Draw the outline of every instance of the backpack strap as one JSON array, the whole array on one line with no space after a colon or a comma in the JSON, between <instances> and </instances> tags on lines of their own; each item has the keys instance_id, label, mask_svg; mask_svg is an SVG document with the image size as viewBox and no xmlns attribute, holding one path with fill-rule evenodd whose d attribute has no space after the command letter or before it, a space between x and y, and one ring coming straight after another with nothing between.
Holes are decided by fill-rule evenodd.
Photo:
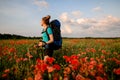
<instances>
[{"instance_id":1,"label":"backpack strap","mask_svg":"<svg viewBox=\"0 0 120 80\"><path fill-rule=\"evenodd\" d=\"M47 27L45 31L48 37L48 40L50 40L49 35L47 29L50 27Z\"/></svg>"}]
</instances>

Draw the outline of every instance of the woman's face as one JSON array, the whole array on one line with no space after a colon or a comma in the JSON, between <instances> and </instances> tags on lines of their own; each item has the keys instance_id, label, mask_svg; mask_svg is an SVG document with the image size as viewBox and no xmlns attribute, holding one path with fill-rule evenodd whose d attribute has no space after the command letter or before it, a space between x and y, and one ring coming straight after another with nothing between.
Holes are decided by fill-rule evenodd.
<instances>
[{"instance_id":1,"label":"woman's face","mask_svg":"<svg viewBox=\"0 0 120 80\"><path fill-rule=\"evenodd\" d=\"M41 27L42 26L44 25L44 21L42 19L40 22Z\"/></svg>"}]
</instances>

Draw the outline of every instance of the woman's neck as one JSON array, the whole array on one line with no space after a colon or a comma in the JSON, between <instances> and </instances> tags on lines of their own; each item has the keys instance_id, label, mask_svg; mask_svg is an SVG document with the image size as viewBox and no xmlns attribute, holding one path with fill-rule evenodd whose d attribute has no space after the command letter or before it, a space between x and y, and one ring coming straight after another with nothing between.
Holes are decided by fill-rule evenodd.
<instances>
[{"instance_id":1,"label":"woman's neck","mask_svg":"<svg viewBox=\"0 0 120 80\"><path fill-rule=\"evenodd\" d=\"M44 30L47 30L45 29L49 26L48 25L44 25Z\"/></svg>"}]
</instances>

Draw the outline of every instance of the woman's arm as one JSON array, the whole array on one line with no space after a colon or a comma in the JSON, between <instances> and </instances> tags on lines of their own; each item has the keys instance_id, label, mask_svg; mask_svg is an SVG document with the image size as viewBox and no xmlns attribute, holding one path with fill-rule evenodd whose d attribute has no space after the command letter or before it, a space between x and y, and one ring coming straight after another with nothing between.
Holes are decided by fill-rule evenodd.
<instances>
[{"instance_id":1,"label":"woman's arm","mask_svg":"<svg viewBox=\"0 0 120 80\"><path fill-rule=\"evenodd\" d=\"M49 34L49 36L50 40L47 42L45 43L48 44L55 42L54 41L53 34Z\"/></svg>"},{"instance_id":2,"label":"woman's arm","mask_svg":"<svg viewBox=\"0 0 120 80\"><path fill-rule=\"evenodd\" d=\"M43 46L47 44L53 43L54 41L53 34L49 34L50 41L49 39L49 41L45 43L43 42L39 42L38 46Z\"/></svg>"}]
</instances>

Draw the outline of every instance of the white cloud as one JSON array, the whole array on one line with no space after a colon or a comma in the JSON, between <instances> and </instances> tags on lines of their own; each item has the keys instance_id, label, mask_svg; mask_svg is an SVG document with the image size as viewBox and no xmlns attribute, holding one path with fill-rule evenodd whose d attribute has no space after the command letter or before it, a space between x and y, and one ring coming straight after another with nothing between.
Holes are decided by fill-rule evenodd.
<instances>
[{"instance_id":1,"label":"white cloud","mask_svg":"<svg viewBox=\"0 0 120 80\"><path fill-rule=\"evenodd\" d=\"M65 26L65 31L70 34L72 33L72 30L69 25L65 25L64 28Z\"/></svg>"},{"instance_id":2,"label":"white cloud","mask_svg":"<svg viewBox=\"0 0 120 80\"><path fill-rule=\"evenodd\" d=\"M73 11L71 14L75 17L81 17L82 13L79 11Z\"/></svg>"},{"instance_id":3,"label":"white cloud","mask_svg":"<svg viewBox=\"0 0 120 80\"><path fill-rule=\"evenodd\" d=\"M62 27L63 35L66 34L70 34L67 36L76 36L80 37L80 36L84 35L84 37L88 36L92 36L95 37L93 36L100 37L98 36L102 37L101 36L105 37L106 36L108 37L112 35L114 37L120 37L119 34L120 36L120 31L119 33L120 27L120 18L115 17L110 15L106 16L104 16L101 18L97 17L93 18L95 17L91 18L84 18L80 17L82 18L77 17L79 18L74 18L73 14L71 13L68 14L66 11L64 14L63 12L60 16L60 18L62 22ZM73 16L73 18L71 17L68 16Z\"/></svg>"},{"instance_id":4,"label":"white cloud","mask_svg":"<svg viewBox=\"0 0 120 80\"><path fill-rule=\"evenodd\" d=\"M60 15L60 19L64 22L66 22L70 19L68 19L68 14L69 13L65 12Z\"/></svg>"},{"instance_id":5,"label":"white cloud","mask_svg":"<svg viewBox=\"0 0 120 80\"><path fill-rule=\"evenodd\" d=\"M34 0L33 5L34 3L37 7L38 6L39 9L42 10L42 8L48 8L49 4L44 0Z\"/></svg>"},{"instance_id":6,"label":"white cloud","mask_svg":"<svg viewBox=\"0 0 120 80\"><path fill-rule=\"evenodd\" d=\"M93 8L93 11L98 12L102 11L102 8L98 6L98 7Z\"/></svg>"}]
</instances>

